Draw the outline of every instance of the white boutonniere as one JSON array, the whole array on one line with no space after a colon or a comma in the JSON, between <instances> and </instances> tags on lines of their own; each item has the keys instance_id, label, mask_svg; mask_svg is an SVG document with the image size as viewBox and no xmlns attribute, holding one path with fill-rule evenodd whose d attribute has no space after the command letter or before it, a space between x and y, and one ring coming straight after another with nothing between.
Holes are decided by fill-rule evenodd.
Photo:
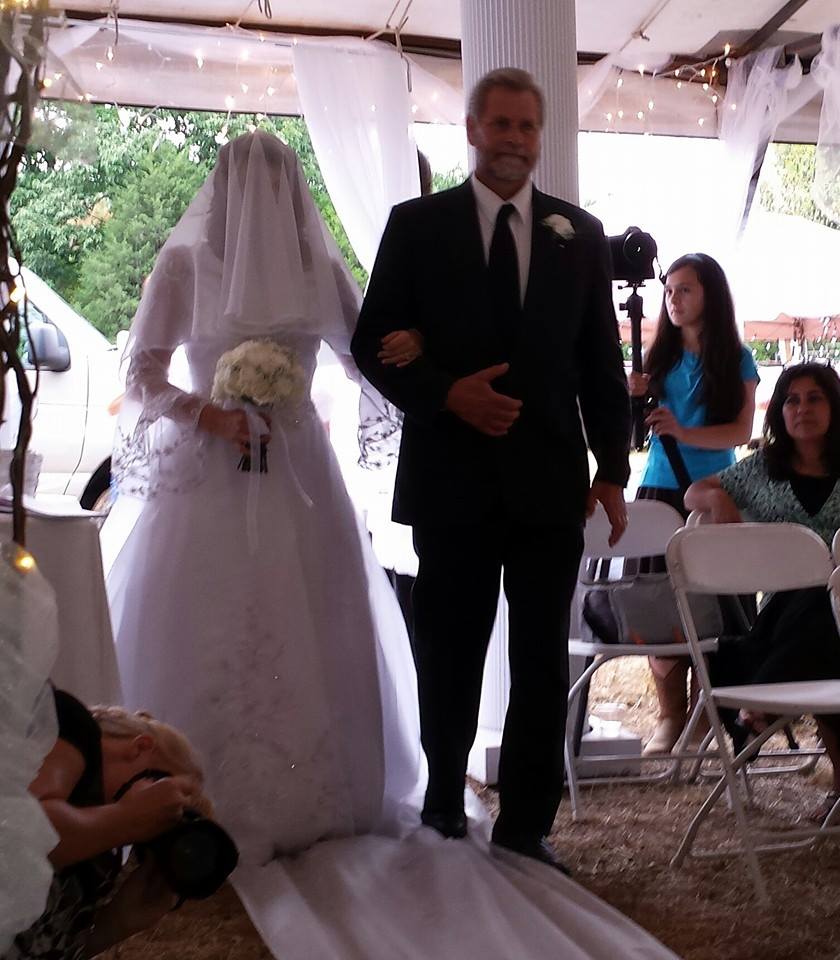
<instances>
[{"instance_id":1,"label":"white boutonniere","mask_svg":"<svg viewBox=\"0 0 840 960\"><path fill-rule=\"evenodd\" d=\"M569 219L559 214L554 213L540 221L543 225L552 231L556 239L563 241L574 239L575 231L574 227Z\"/></svg>"}]
</instances>

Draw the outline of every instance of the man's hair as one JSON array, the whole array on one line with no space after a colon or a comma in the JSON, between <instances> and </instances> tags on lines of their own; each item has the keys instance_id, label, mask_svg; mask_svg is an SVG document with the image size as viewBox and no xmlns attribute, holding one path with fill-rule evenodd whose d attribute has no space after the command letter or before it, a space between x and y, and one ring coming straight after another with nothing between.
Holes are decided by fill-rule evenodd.
<instances>
[{"instance_id":1,"label":"man's hair","mask_svg":"<svg viewBox=\"0 0 840 960\"><path fill-rule=\"evenodd\" d=\"M200 761L186 737L178 730L155 719L145 711L131 712L119 706L100 706L91 707L91 711L100 728L103 736L125 739L146 735L153 739L158 758L169 774L190 776L203 784L203 771ZM193 805L208 817L212 811L208 800L202 796Z\"/></svg>"},{"instance_id":2,"label":"man's hair","mask_svg":"<svg viewBox=\"0 0 840 960\"><path fill-rule=\"evenodd\" d=\"M468 115L477 120L481 118L485 108L487 99L492 89L500 87L515 92L529 92L535 95L537 101L540 127L544 121L544 96L542 90L529 72L518 68L506 67L493 70L481 77L470 94L468 106Z\"/></svg>"},{"instance_id":3,"label":"man's hair","mask_svg":"<svg viewBox=\"0 0 840 960\"><path fill-rule=\"evenodd\" d=\"M432 171L429 159L422 151L418 149L417 154L421 196L427 196L433 192L433 178Z\"/></svg>"}]
</instances>

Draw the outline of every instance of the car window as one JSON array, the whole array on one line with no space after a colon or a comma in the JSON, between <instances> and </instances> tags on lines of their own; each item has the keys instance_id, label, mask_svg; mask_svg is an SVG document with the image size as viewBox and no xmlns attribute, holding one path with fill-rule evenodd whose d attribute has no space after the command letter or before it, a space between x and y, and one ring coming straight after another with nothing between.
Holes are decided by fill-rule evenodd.
<instances>
[{"instance_id":1,"label":"car window","mask_svg":"<svg viewBox=\"0 0 840 960\"><path fill-rule=\"evenodd\" d=\"M24 365L29 369L34 368L27 355L28 345L28 339L26 326L21 323L20 334L20 340L18 348L18 354L24 361ZM27 319L28 323L51 323L47 316L37 307L30 300L27 304Z\"/></svg>"}]
</instances>

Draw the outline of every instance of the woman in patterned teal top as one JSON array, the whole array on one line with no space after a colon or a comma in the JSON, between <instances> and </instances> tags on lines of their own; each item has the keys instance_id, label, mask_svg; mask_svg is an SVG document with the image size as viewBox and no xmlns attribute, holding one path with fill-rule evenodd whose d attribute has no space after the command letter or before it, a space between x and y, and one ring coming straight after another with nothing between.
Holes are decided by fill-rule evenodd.
<instances>
[{"instance_id":1,"label":"woman in patterned teal top","mask_svg":"<svg viewBox=\"0 0 840 960\"><path fill-rule=\"evenodd\" d=\"M659 403L646 420L652 431L649 456L637 498L663 500L683 512L683 494L663 447L662 437L674 439L692 481L714 474L735 462L733 447L747 442L751 436L758 376L752 355L739 339L730 290L723 270L715 260L703 253L685 255L673 263L666 274L664 295L656 334L645 358L645 373L630 375L630 390L633 397L649 396ZM645 748L645 754L669 753L684 728L688 704L686 686L689 658L651 657L650 661L659 700L659 724ZM663 559L653 569L665 569Z\"/></svg>"},{"instance_id":2,"label":"woman in patterned teal top","mask_svg":"<svg viewBox=\"0 0 840 960\"><path fill-rule=\"evenodd\" d=\"M840 379L833 369L822 364L808 363L790 367L781 374L766 412L764 448L718 475L691 485L685 497L686 507L710 513L714 522L739 522L743 517L755 522L787 522L801 524L817 532L829 546L840 523ZM825 588L775 593L762 610L748 636L722 639L719 652L709 659L714 686L840 678L840 639ZM840 795L840 716L822 716L816 721L833 767L833 788L824 809L830 808ZM742 717L739 725L732 715L727 723L737 742L756 718Z\"/></svg>"}]
</instances>

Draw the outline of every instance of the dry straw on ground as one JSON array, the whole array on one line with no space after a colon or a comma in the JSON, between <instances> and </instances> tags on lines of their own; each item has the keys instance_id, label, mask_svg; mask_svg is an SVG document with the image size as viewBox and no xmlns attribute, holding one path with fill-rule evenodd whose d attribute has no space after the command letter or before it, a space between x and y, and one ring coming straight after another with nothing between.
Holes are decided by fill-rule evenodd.
<instances>
[{"instance_id":1,"label":"dry straw on ground","mask_svg":"<svg viewBox=\"0 0 840 960\"><path fill-rule=\"evenodd\" d=\"M577 881L636 921L687 960L840 960L840 844L828 844L792 855L763 858L772 902L765 910L755 903L748 874L739 858L690 862L679 871L668 866L683 831L710 787L698 785L605 786L584 791L585 819L574 824L564 800L551 840L570 866ZM112 953L121 960L268 960L269 956L232 890L228 886L208 902L189 905L166 919L154 932L137 937ZM816 808L829 786L827 762L821 759L815 774L761 778L754 784L755 802L767 827L793 822L801 811ZM627 722L642 730L650 727L655 707L642 662L619 661L604 668L592 691L592 701L622 701L635 708ZM712 818L706 838L723 838L731 833L731 819L723 802ZM803 742L812 740L813 732L808 724L796 730ZM481 799L493 810L496 793L484 788Z\"/></svg>"}]
</instances>

